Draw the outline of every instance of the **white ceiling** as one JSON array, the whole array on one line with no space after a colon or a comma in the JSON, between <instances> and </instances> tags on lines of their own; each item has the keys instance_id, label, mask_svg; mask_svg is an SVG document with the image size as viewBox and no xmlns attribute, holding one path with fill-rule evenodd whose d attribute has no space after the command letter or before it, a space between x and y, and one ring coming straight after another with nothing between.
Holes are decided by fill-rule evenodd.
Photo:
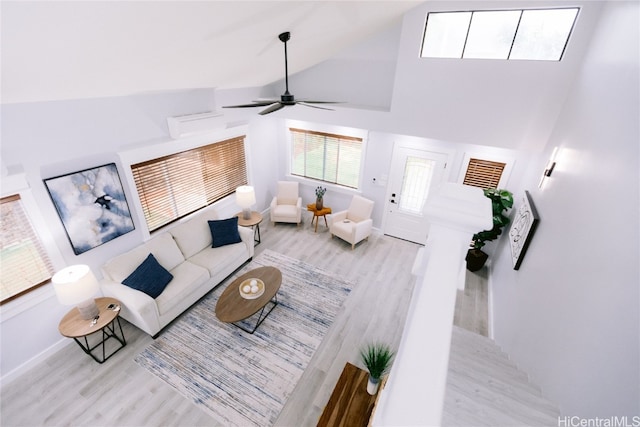
<instances>
[{"instance_id":1,"label":"white ceiling","mask_svg":"<svg viewBox=\"0 0 640 427\"><path fill-rule=\"evenodd\" d=\"M276 36L283 31L292 31L288 46L290 74L320 63L348 47L398 22L404 13L421 2L411 1L141 1L52 1L40 2L3 0L1 4L1 39L2 103L13 103L128 95L139 93L196 88L232 88L261 86L281 79L284 74L283 46Z\"/></svg>"}]
</instances>

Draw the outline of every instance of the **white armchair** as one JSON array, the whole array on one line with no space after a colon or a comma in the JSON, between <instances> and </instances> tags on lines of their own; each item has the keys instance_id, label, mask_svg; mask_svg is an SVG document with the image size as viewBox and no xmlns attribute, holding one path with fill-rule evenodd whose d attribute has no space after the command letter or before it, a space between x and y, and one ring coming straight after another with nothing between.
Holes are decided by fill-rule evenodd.
<instances>
[{"instance_id":1,"label":"white armchair","mask_svg":"<svg viewBox=\"0 0 640 427\"><path fill-rule=\"evenodd\" d=\"M329 229L332 239L334 235L352 244L352 251L358 242L368 238L372 230L372 221L371 216L374 204L374 202L360 196L354 195L348 210L337 212L331 215Z\"/></svg>"},{"instance_id":2,"label":"white armchair","mask_svg":"<svg viewBox=\"0 0 640 427\"><path fill-rule=\"evenodd\" d=\"M270 214L271 222L275 225L276 222L283 222L299 224L301 222L302 208L302 199L299 197L298 182L282 181L278 182L277 194L273 199L270 206Z\"/></svg>"}]
</instances>

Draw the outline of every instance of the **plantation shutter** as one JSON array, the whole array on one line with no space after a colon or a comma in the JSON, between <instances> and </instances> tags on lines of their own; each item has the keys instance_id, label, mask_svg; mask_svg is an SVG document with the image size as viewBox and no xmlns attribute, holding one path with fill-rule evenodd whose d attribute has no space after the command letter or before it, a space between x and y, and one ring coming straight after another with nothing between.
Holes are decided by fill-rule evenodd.
<instances>
[{"instance_id":1,"label":"plantation shutter","mask_svg":"<svg viewBox=\"0 0 640 427\"><path fill-rule=\"evenodd\" d=\"M235 192L237 186L247 185L247 176L244 146L244 136L241 136L194 149L132 165L132 172L149 231L153 231Z\"/></svg>"},{"instance_id":2,"label":"plantation shutter","mask_svg":"<svg viewBox=\"0 0 640 427\"><path fill-rule=\"evenodd\" d=\"M357 189L359 183L360 165L362 153L362 139L360 138L314 131L291 128L292 141L291 174L328 182Z\"/></svg>"},{"instance_id":3,"label":"plantation shutter","mask_svg":"<svg viewBox=\"0 0 640 427\"><path fill-rule=\"evenodd\" d=\"M497 188L499 184L505 165L504 163L472 158L469 162L463 182L463 184L479 187L483 189L492 188Z\"/></svg>"},{"instance_id":4,"label":"plantation shutter","mask_svg":"<svg viewBox=\"0 0 640 427\"><path fill-rule=\"evenodd\" d=\"M51 279L54 270L48 256L27 215L23 206L19 195L14 195L0 199L0 216L1 220L0 233L0 299L3 304L21 295L46 283Z\"/></svg>"}]
</instances>

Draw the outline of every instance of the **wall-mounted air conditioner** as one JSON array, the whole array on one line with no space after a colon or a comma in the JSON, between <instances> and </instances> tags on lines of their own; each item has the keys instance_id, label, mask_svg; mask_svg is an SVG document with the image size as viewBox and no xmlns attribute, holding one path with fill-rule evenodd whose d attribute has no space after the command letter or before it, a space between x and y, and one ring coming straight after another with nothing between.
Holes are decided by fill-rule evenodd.
<instances>
[{"instance_id":1,"label":"wall-mounted air conditioner","mask_svg":"<svg viewBox=\"0 0 640 427\"><path fill-rule=\"evenodd\" d=\"M206 132L218 129L225 128L226 126L223 114L212 112L205 112L201 113L170 117L167 118L168 127L170 136L175 139L198 133Z\"/></svg>"}]
</instances>

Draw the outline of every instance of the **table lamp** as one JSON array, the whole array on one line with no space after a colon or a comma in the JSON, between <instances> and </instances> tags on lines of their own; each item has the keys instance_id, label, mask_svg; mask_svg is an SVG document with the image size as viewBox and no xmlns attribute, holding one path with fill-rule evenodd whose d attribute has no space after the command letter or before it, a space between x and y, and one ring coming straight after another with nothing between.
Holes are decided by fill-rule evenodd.
<instances>
[{"instance_id":1,"label":"table lamp","mask_svg":"<svg viewBox=\"0 0 640 427\"><path fill-rule=\"evenodd\" d=\"M62 305L77 305L79 311L83 319L89 320L94 318L99 315L99 310L95 302L94 296L99 290L99 285L97 280L88 265L72 265L61 270L52 277L52 282L59 301Z\"/></svg>"},{"instance_id":2,"label":"table lamp","mask_svg":"<svg viewBox=\"0 0 640 427\"><path fill-rule=\"evenodd\" d=\"M241 186L236 188L236 202L243 210L243 219L248 220L251 218L251 206L256 203L255 192L253 186Z\"/></svg>"}]
</instances>

